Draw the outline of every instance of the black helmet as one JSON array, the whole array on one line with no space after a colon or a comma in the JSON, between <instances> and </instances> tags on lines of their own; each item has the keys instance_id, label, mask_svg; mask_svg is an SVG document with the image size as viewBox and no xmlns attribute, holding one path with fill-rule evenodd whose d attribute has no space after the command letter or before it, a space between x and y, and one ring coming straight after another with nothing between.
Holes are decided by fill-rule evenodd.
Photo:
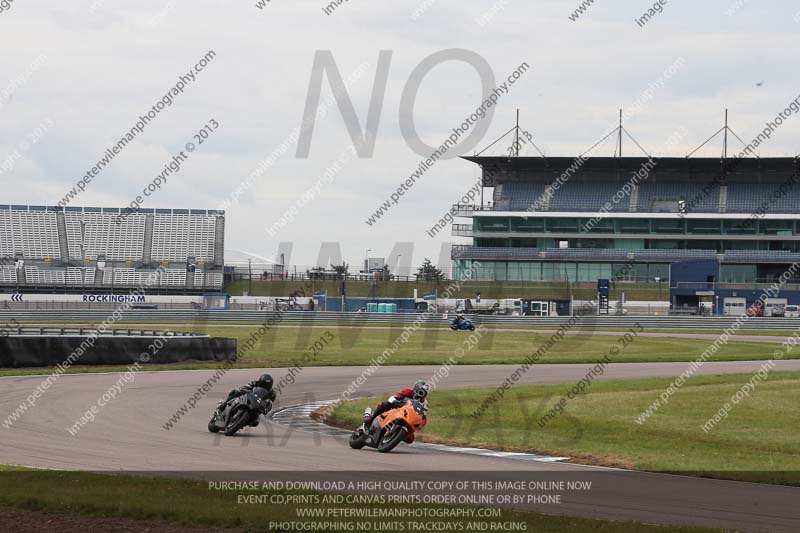
<instances>
[{"instance_id":1,"label":"black helmet","mask_svg":"<svg viewBox=\"0 0 800 533\"><path fill-rule=\"evenodd\" d=\"M255 385L267 389L272 389L273 385L273 377L269 374L263 374L256 380Z\"/></svg>"}]
</instances>

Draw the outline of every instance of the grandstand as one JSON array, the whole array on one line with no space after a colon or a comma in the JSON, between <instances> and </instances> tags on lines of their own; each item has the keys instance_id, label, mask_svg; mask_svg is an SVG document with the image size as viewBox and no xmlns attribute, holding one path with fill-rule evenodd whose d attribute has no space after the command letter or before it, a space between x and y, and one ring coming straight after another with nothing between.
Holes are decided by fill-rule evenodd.
<instances>
[{"instance_id":1,"label":"grandstand","mask_svg":"<svg viewBox=\"0 0 800 533\"><path fill-rule=\"evenodd\" d=\"M218 291L222 288L224 259L224 211L187 209L144 209L117 220L123 209L112 208L0 205L0 289L7 291L44 292L48 291L89 293L121 291L142 285L161 267L161 271L150 285L150 292L178 292L190 294Z\"/></svg>"},{"instance_id":2,"label":"grandstand","mask_svg":"<svg viewBox=\"0 0 800 533\"><path fill-rule=\"evenodd\" d=\"M563 280L590 282L622 274L622 279L646 282L655 280L668 281L674 263L710 261L718 266L707 276L709 282L749 283L772 282L792 263L800 260L800 180L798 158L754 158L750 159L601 157L589 158L576 166L576 159L563 157L475 157L463 158L481 167L484 187L491 187L491 201L478 205L455 205L455 215L471 219L471 224L453 224L453 235L472 238L472 244L454 246L452 253L456 273L470 270L474 261L479 261L478 275L485 280ZM632 178L649 164L652 169L639 179Z\"/></svg>"}]
</instances>

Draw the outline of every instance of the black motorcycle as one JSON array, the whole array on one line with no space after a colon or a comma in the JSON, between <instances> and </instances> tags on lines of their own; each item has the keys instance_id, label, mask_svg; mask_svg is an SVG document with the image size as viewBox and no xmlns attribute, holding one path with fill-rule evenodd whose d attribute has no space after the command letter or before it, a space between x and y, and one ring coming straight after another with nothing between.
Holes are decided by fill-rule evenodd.
<instances>
[{"instance_id":1,"label":"black motorcycle","mask_svg":"<svg viewBox=\"0 0 800 533\"><path fill-rule=\"evenodd\" d=\"M231 436L246 426L257 426L259 422L259 416L267 414L272 408L271 393L266 388L256 387L250 391L228 401L222 411L217 408L208 424L208 430L213 433L223 430L226 436Z\"/></svg>"}]
</instances>

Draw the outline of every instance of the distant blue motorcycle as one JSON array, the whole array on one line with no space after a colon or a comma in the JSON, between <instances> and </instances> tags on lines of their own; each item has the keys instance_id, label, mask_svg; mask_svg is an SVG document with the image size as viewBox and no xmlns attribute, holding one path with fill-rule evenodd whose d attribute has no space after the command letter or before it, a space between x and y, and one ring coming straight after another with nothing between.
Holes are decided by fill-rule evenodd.
<instances>
[{"instance_id":1,"label":"distant blue motorcycle","mask_svg":"<svg viewBox=\"0 0 800 533\"><path fill-rule=\"evenodd\" d=\"M472 322L468 319L463 319L457 324L455 319L449 321L449 326L451 330L467 330L474 331L475 327Z\"/></svg>"}]
</instances>

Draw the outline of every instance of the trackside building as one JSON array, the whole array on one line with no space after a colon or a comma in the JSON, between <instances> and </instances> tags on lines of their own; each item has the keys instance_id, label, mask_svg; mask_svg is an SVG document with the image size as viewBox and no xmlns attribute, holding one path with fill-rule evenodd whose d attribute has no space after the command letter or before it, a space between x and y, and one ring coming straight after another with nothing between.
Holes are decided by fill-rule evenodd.
<instances>
[{"instance_id":1,"label":"trackside building","mask_svg":"<svg viewBox=\"0 0 800 533\"><path fill-rule=\"evenodd\" d=\"M454 205L452 211L469 222L452 225L453 236L471 238L471 243L453 246L454 275L478 262L477 277L500 281L557 281L594 282L603 277L642 282L670 282L675 298L710 296L709 291L757 290L759 284L772 284L800 258L800 182L798 158L744 158L740 159L620 157L464 157L482 169L481 205ZM783 283L783 291L793 291L800 278L795 272Z\"/></svg>"}]
</instances>

